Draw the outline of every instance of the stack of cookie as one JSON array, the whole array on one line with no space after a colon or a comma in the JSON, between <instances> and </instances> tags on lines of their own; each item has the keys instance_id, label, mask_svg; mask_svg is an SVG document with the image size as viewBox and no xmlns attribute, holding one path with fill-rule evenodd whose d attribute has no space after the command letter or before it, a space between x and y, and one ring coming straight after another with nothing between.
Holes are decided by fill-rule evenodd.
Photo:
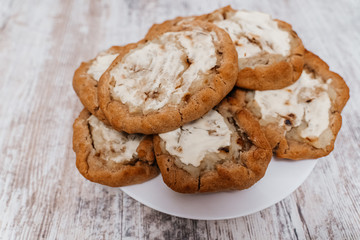
<instances>
[{"instance_id":1,"label":"stack of cookie","mask_svg":"<svg viewBox=\"0 0 360 240\"><path fill-rule=\"evenodd\" d=\"M116 46L98 54L97 58L81 64L75 73L72 85L85 108L74 122L73 148L76 154L76 167L85 178L98 183L115 187L141 183L161 174L165 183L173 190L184 193L210 192L247 189L263 177L273 153L278 157L297 160L325 156L332 151L336 136L341 126L341 111L349 97L349 90L342 78L331 70L320 58L304 49L302 42L289 24L272 18L264 13L234 10L229 6L205 15L174 19L153 26L142 41L121 47Z\"/></svg>"}]
</instances>

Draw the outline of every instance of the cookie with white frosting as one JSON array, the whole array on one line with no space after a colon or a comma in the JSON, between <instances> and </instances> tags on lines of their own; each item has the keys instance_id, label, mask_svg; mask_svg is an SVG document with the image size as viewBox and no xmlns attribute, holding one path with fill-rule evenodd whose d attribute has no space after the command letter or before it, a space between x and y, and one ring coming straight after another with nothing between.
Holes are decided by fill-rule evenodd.
<instances>
[{"instance_id":1,"label":"cookie with white frosting","mask_svg":"<svg viewBox=\"0 0 360 240\"><path fill-rule=\"evenodd\" d=\"M161 32L132 45L125 46L125 51L119 55L100 79L98 90L100 106L110 123L115 129L131 133L139 133L150 134L170 131L202 116L220 102L231 90L235 84L238 70L236 50L228 34L223 30L210 23L202 22L194 22L185 26L177 26L165 29Z\"/></svg>"},{"instance_id":2,"label":"cookie with white frosting","mask_svg":"<svg viewBox=\"0 0 360 240\"><path fill-rule=\"evenodd\" d=\"M328 155L333 149L335 140L341 125L342 119L340 114L349 97L349 90L343 79L337 74L329 70L329 66L317 56L310 52L306 51L304 69L299 80L290 86L279 90L257 91L252 91L238 90L235 95L239 102L244 104L258 119L274 152L278 157L292 159L296 160L300 159L317 158Z\"/></svg>"},{"instance_id":3,"label":"cookie with white frosting","mask_svg":"<svg viewBox=\"0 0 360 240\"><path fill-rule=\"evenodd\" d=\"M186 124L180 128L172 131L154 136L154 146L157 162L161 172L164 181L169 187L175 191L183 193L214 192L232 190L240 190L248 188L254 184L264 176L267 167L272 155L271 149L259 124L246 109L242 109L237 106L235 99L227 98L219 105L197 120Z\"/></svg>"},{"instance_id":4,"label":"cookie with white frosting","mask_svg":"<svg viewBox=\"0 0 360 240\"><path fill-rule=\"evenodd\" d=\"M109 49L98 54L95 58L91 60L86 62L82 62L79 68L75 72L73 79L73 87L80 100L86 109L90 111L94 115L103 122L108 123L106 118L103 112L99 107L97 93L97 88L98 82L101 76L111 64L114 59L120 54L124 47L114 46Z\"/></svg>"},{"instance_id":5,"label":"cookie with white frosting","mask_svg":"<svg viewBox=\"0 0 360 240\"><path fill-rule=\"evenodd\" d=\"M114 187L118 187L141 183L151 179L158 175L159 171L155 161L153 146L152 137L139 134L128 134L123 132L119 132L106 125L85 109L84 109L74 123L73 128L73 148L76 154L76 165L80 173L86 178L91 181Z\"/></svg>"},{"instance_id":6,"label":"cookie with white frosting","mask_svg":"<svg viewBox=\"0 0 360 240\"><path fill-rule=\"evenodd\" d=\"M301 40L293 30L290 24L276 19L272 19L270 15L260 12L240 10L235 10L228 6L208 14L195 17L179 17L173 20L168 20L161 24L156 24L151 27L146 36L150 36L162 29L164 26L168 27L189 22L196 20L208 21L224 29L230 36L236 48L238 55L239 74L236 85L242 88L260 90L279 89L290 85L300 77L303 66L303 60L304 48Z\"/></svg>"}]
</instances>

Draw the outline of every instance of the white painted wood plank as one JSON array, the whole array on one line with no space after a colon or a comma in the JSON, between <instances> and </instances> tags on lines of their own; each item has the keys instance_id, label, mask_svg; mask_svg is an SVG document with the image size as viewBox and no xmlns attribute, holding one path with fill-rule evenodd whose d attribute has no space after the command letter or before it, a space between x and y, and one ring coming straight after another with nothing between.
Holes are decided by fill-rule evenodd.
<instances>
[{"instance_id":1,"label":"white painted wood plank","mask_svg":"<svg viewBox=\"0 0 360 240\"><path fill-rule=\"evenodd\" d=\"M2 164L0 164L0 238L7 239L80 239L116 238L133 239L279 239L360 239L360 172L359 168L360 150L359 71L360 61L360 3L356 1L263 1L164 1L84 1L10 1L2 0L0 11L0 71L2 75L0 93L2 100L0 107L0 143ZM140 40L152 24L181 15L191 15L209 12L228 3L239 9L261 10L291 23L307 47L325 60L333 70L341 74L351 88L351 98L343 113L343 127L339 135L334 152L321 160L305 183L293 194L274 206L246 217L222 221L197 221L174 217L153 210L132 199L118 189L102 186L85 181L75 168L75 157L71 148L72 122L82 108L71 87L72 74L80 62L94 57L96 53L113 45L119 45Z\"/></svg>"}]
</instances>

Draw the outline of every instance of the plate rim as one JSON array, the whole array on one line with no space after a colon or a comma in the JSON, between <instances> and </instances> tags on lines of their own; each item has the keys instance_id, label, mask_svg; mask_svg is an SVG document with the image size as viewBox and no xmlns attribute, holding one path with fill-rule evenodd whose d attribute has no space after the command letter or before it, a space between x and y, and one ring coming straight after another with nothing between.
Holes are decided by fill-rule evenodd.
<instances>
[{"instance_id":1,"label":"plate rim","mask_svg":"<svg viewBox=\"0 0 360 240\"><path fill-rule=\"evenodd\" d=\"M195 220L210 220L208 221L217 220L226 220L241 217L247 216L261 211L274 205L279 202L280 202L289 196L302 185L309 176L315 167L318 162L318 159L307 159L302 161L312 161L312 163L307 170L306 174L303 175L303 179L299 183L292 186L290 190L283 194L279 197L271 201L261 205L248 211L242 212L241 213L224 216L204 217L200 216L196 217L197 216L189 216L186 214L176 213L169 211L166 209L162 209L153 203L143 199L139 199L139 197L131 192L131 186L121 187L120 189L131 198L148 207L162 213L181 218ZM276 161L293 161L295 160L279 159L273 156L271 162ZM160 173L156 178L152 179L153 180L160 177L163 182L161 174ZM192 195L198 195L199 193L195 194L189 194ZM258 182L253 186L251 187L255 186Z\"/></svg>"}]
</instances>

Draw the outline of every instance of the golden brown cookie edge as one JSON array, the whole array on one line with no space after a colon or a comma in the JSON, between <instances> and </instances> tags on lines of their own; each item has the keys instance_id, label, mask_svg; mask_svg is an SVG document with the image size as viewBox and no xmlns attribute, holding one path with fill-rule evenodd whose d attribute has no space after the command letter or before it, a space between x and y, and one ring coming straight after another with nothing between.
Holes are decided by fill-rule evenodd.
<instances>
[{"instance_id":1,"label":"golden brown cookie edge","mask_svg":"<svg viewBox=\"0 0 360 240\"><path fill-rule=\"evenodd\" d=\"M79 98L84 107L100 120L109 126L109 123L104 114L102 110L100 109L98 101L97 88L98 82L94 79L87 73L91 65L95 59L95 58L86 62L82 62L80 66L76 70L73 77L72 85L75 92ZM123 47L119 46L113 46L105 51L113 54L121 53Z\"/></svg>"},{"instance_id":2,"label":"golden brown cookie edge","mask_svg":"<svg viewBox=\"0 0 360 240\"><path fill-rule=\"evenodd\" d=\"M281 20L273 19L278 22L279 27L288 32L291 38L292 47L289 55L285 60L276 62L270 65L251 67L247 67L239 70L236 85L238 87L255 90L269 90L280 89L288 86L295 82L300 77L304 63L303 55L304 57L304 47L301 40L293 29L291 25ZM176 26L180 22L184 20L193 18L196 21L203 21L210 22L214 20L214 15L218 14L225 15L226 12L232 12L236 11L231 6L227 6L204 15L184 17L178 17L174 19L165 21L165 22L158 24L154 24L149 30L146 35L146 37L152 37L163 30L161 29L172 26Z\"/></svg>"},{"instance_id":3,"label":"golden brown cookie edge","mask_svg":"<svg viewBox=\"0 0 360 240\"><path fill-rule=\"evenodd\" d=\"M305 63L303 68L308 68L309 65L321 76L326 79L332 78L334 80L329 84L336 90L337 96L334 103L332 101L330 120L330 128L334 136L334 137L325 149L319 149L314 147L308 143L304 142L299 142L292 140L286 139L283 131L275 124L271 123L262 127L268 141L276 156L280 158L286 158L292 160L312 159L327 156L334 148L335 141L338 133L341 127L342 121L341 112L349 98L349 89L342 77L336 73L329 70L329 67L321 58L306 49L304 57ZM238 103L245 107L245 99L246 91L251 91L253 90L237 89L232 92L232 96L236 99Z\"/></svg>"},{"instance_id":4,"label":"golden brown cookie edge","mask_svg":"<svg viewBox=\"0 0 360 240\"><path fill-rule=\"evenodd\" d=\"M156 34L152 34L149 38L144 39L135 44L130 44L126 46L124 52L119 55L100 79L98 89L100 107L111 124L115 129L129 133L156 134L173 130L191 121L199 118L220 102L231 90L235 84L238 70L237 61L237 54L234 46L230 38L226 32L212 24L198 21L184 26L172 26L167 29L165 27ZM127 106L119 101L112 99L109 86L111 81L110 76L110 72L122 59L130 50L135 48L139 45L157 37L157 36L170 31L175 32L180 31L191 30L197 27L200 27L208 31L214 31L217 35L219 39L218 44L218 50L221 46L222 54L222 64L218 69L211 85L202 89L190 97L187 103L179 108L166 106L158 111L144 116L138 114L134 116L129 113Z\"/></svg>"},{"instance_id":5,"label":"golden brown cookie edge","mask_svg":"<svg viewBox=\"0 0 360 240\"><path fill-rule=\"evenodd\" d=\"M143 161L138 160L134 165L124 165L120 163L115 163L117 166L117 170L113 171L105 167L99 170L94 170L91 164L94 162L106 161L95 156L95 150L92 144L92 140L87 121L88 117L92 114L88 110L84 109L79 115L79 116L75 121L73 125L73 149L76 155L76 166L81 174L87 179L94 182L113 187L119 187L142 183L156 177L159 173L158 167L154 161L153 153L151 154L145 154ZM145 152L153 151L153 144L140 142L137 152L141 148ZM144 138L147 142L148 139Z\"/></svg>"},{"instance_id":6,"label":"golden brown cookie edge","mask_svg":"<svg viewBox=\"0 0 360 240\"><path fill-rule=\"evenodd\" d=\"M220 105L227 105L227 109L234 114L234 118L241 129L247 134L253 145L247 152L243 152L240 156L242 161L246 162L246 167L238 163L234 163L230 161L217 165L215 170L209 171L198 178L194 177L186 171L176 166L174 157L167 153L162 151L160 144L160 137L157 135L154 136L154 146L156 158L165 184L173 190L182 193L190 193L213 192L245 189L250 187L263 177L272 156L271 149L257 120L246 110L233 105L234 101L232 103L229 98L224 100Z\"/></svg>"}]
</instances>

